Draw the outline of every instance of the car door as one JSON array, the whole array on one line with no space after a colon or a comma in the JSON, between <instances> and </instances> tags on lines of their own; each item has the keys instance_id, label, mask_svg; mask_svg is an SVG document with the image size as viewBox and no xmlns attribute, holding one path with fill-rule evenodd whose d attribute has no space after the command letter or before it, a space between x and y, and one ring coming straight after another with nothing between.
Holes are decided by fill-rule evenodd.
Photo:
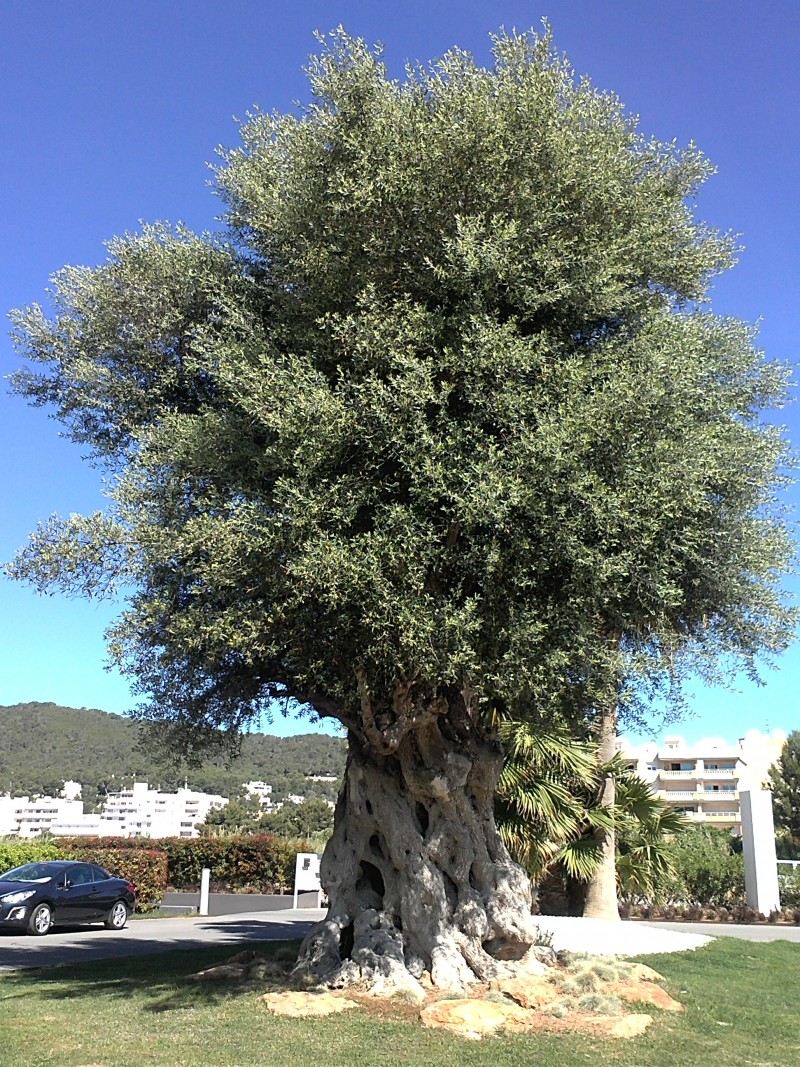
<instances>
[{"instance_id":1,"label":"car door","mask_svg":"<svg viewBox=\"0 0 800 1067\"><path fill-rule=\"evenodd\" d=\"M93 874L95 890L93 901L98 919L106 915L113 905L120 897L120 881L115 877L109 877L108 872L93 864L91 868Z\"/></svg>"},{"instance_id":2,"label":"car door","mask_svg":"<svg viewBox=\"0 0 800 1067\"><path fill-rule=\"evenodd\" d=\"M58 921L65 924L84 922L98 917L100 912L97 903L97 888L95 884L92 868L89 864L77 863L65 870L64 885L59 894Z\"/></svg>"}]
</instances>

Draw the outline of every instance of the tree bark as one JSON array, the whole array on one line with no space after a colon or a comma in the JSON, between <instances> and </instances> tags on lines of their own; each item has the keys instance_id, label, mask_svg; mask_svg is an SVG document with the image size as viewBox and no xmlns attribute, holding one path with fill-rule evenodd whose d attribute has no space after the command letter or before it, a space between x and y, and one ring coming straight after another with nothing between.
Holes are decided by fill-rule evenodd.
<instances>
[{"instance_id":1,"label":"tree bark","mask_svg":"<svg viewBox=\"0 0 800 1067\"><path fill-rule=\"evenodd\" d=\"M333 988L359 983L379 994L402 990L422 994L418 980L427 970L435 987L460 992L473 983L510 975L523 957L525 969L544 970L536 951L536 928L531 912L531 887L525 872L511 860L494 824L494 792L502 763L502 750L494 734L474 723L461 707L449 705L406 719L414 726L381 747L360 731L350 730L348 763L335 814L334 832L322 858L321 879L329 900L329 914L305 938L295 971Z\"/></svg>"},{"instance_id":2,"label":"tree bark","mask_svg":"<svg viewBox=\"0 0 800 1067\"><path fill-rule=\"evenodd\" d=\"M596 830L594 836L603 849L603 858L598 868L587 884L583 914L584 918L594 918L619 920L616 880L616 836L614 830ZM609 762L615 754L617 715L616 705L604 710L600 720L599 749L599 757L605 763ZM615 779L609 775L605 780L601 800L602 806L613 806L615 802Z\"/></svg>"}]
</instances>

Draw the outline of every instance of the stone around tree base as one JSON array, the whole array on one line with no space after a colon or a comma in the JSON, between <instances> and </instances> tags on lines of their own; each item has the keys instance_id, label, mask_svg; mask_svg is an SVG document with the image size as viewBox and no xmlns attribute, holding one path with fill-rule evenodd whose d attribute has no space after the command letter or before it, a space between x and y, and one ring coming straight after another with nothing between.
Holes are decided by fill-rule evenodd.
<instances>
[{"instance_id":1,"label":"stone around tree base","mask_svg":"<svg viewBox=\"0 0 800 1067\"><path fill-rule=\"evenodd\" d=\"M627 1002L638 1002L651 1004L663 1010L675 1012L684 1011L684 1006L673 998L659 986L649 980L613 982L607 990L608 995Z\"/></svg>"},{"instance_id":2,"label":"stone around tree base","mask_svg":"<svg viewBox=\"0 0 800 1067\"><path fill-rule=\"evenodd\" d=\"M239 980L248 976L248 966L243 964L231 964L227 963L211 967L187 976L187 980L196 982L207 981L232 980Z\"/></svg>"},{"instance_id":3,"label":"stone around tree base","mask_svg":"<svg viewBox=\"0 0 800 1067\"><path fill-rule=\"evenodd\" d=\"M555 1002L559 999L559 993L557 987L546 978L533 976L502 979L492 984L491 987L509 998L522 1007L528 1009L540 1009Z\"/></svg>"},{"instance_id":4,"label":"stone around tree base","mask_svg":"<svg viewBox=\"0 0 800 1067\"><path fill-rule=\"evenodd\" d=\"M631 1014L626 1016L601 1016L585 1020L585 1027L580 1028L587 1032L599 1036L613 1038L629 1039L639 1036L649 1027L653 1020L649 1014Z\"/></svg>"},{"instance_id":5,"label":"stone around tree base","mask_svg":"<svg viewBox=\"0 0 800 1067\"><path fill-rule=\"evenodd\" d=\"M454 1001L438 1001L427 1006L419 1015L425 1027L441 1027L465 1039L476 1040L501 1032L522 1033L542 1032L575 1033L615 1039L629 1039L641 1035L652 1022L652 1016L645 1014L632 1014L625 1016L594 1015L584 1012L576 1012L557 1019L542 1013L523 1009L519 1005L472 998Z\"/></svg>"},{"instance_id":6,"label":"stone around tree base","mask_svg":"<svg viewBox=\"0 0 800 1067\"><path fill-rule=\"evenodd\" d=\"M639 963L634 962L626 964L626 974L632 979L647 982L664 982L663 976L649 966Z\"/></svg>"},{"instance_id":7,"label":"stone around tree base","mask_svg":"<svg viewBox=\"0 0 800 1067\"><path fill-rule=\"evenodd\" d=\"M477 1040L488 1034L501 1030L523 1030L528 1019L528 1013L517 1005L478 999L436 1001L423 1009L420 1014L421 1022L427 1027L441 1027L468 1039Z\"/></svg>"},{"instance_id":8,"label":"stone around tree base","mask_svg":"<svg viewBox=\"0 0 800 1067\"><path fill-rule=\"evenodd\" d=\"M261 999L272 1013L276 1015L299 1018L325 1016L345 1011L360 1006L352 1000L326 992L313 993L287 990L263 995Z\"/></svg>"}]
</instances>

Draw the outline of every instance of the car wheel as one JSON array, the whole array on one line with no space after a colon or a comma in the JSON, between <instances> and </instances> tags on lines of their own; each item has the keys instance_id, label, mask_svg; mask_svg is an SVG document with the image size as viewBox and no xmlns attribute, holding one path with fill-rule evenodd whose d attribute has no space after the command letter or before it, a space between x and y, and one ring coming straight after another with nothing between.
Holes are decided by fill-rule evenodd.
<instances>
[{"instance_id":1,"label":"car wheel","mask_svg":"<svg viewBox=\"0 0 800 1067\"><path fill-rule=\"evenodd\" d=\"M35 907L30 917L27 929L29 934L37 936L42 936L47 934L52 924L52 910L48 904L42 903Z\"/></svg>"},{"instance_id":2,"label":"car wheel","mask_svg":"<svg viewBox=\"0 0 800 1067\"><path fill-rule=\"evenodd\" d=\"M104 924L106 928L114 930L120 930L124 928L128 919L128 911L127 907L123 901L119 900L113 906L104 920Z\"/></svg>"}]
</instances>

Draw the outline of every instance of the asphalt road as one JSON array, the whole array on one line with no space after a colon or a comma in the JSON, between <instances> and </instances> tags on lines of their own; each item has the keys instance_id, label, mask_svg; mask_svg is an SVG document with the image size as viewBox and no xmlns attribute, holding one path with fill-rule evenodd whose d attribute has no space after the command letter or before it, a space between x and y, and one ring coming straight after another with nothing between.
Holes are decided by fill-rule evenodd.
<instances>
[{"instance_id":1,"label":"asphalt road","mask_svg":"<svg viewBox=\"0 0 800 1067\"><path fill-rule=\"evenodd\" d=\"M752 925L729 923L718 924L713 923L682 922L645 922L641 924L661 929L670 929L692 934L698 934L714 937L731 937L758 942L766 942L778 940L784 940L800 944L800 926L794 925L760 924Z\"/></svg>"},{"instance_id":2,"label":"asphalt road","mask_svg":"<svg viewBox=\"0 0 800 1067\"><path fill-rule=\"evenodd\" d=\"M0 931L0 972L101 959L147 955L169 950L201 948L205 945L231 944L233 950L241 942L284 939L302 937L314 922L322 918L326 912L313 909L301 909L297 911L264 912L208 917L191 916L178 918L133 919L122 932L108 931L99 925L53 931L42 938ZM800 926L785 926L663 922L640 925L714 937L729 936L758 942L785 940L800 944Z\"/></svg>"},{"instance_id":3,"label":"asphalt road","mask_svg":"<svg viewBox=\"0 0 800 1067\"><path fill-rule=\"evenodd\" d=\"M42 937L0 931L0 972L24 968L49 966L108 958L138 956L176 949L194 949L209 945L229 944L233 947L244 941L273 940L302 937L315 921L323 917L326 912L313 909L302 909L297 911L266 912L207 917L190 916L177 918L134 919L120 932L108 931L101 925L57 929Z\"/></svg>"}]
</instances>

